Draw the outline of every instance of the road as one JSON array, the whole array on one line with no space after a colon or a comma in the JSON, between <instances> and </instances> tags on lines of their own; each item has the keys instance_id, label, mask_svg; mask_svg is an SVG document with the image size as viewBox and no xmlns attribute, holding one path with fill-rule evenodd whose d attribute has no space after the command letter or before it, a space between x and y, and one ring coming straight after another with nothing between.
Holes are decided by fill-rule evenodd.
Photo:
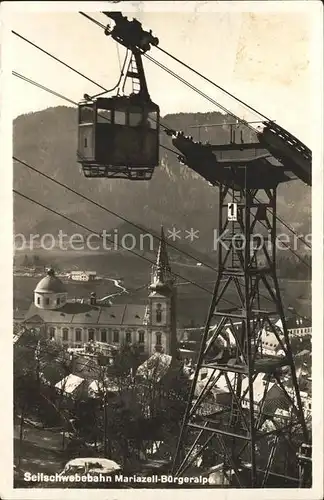
<instances>
[{"instance_id":1,"label":"road","mask_svg":"<svg viewBox=\"0 0 324 500\"><path fill-rule=\"evenodd\" d=\"M119 296L123 294L127 294L129 293L127 289L121 285L121 281L116 279L108 278L103 278L109 281L112 281L116 287L121 289L121 291L113 294L108 295L102 298L97 299L97 301L98 303L107 301L114 297Z\"/></svg>"},{"instance_id":2,"label":"road","mask_svg":"<svg viewBox=\"0 0 324 500\"><path fill-rule=\"evenodd\" d=\"M55 432L43 429L35 428L29 425L24 425L23 439L20 447L19 432L19 425L14 425L14 460L17 465L19 460L19 456L21 456L20 464L22 469L28 472L42 472L51 473L60 471L66 460L63 454L62 446L63 442L62 435L57 431Z\"/></svg>"}]
</instances>

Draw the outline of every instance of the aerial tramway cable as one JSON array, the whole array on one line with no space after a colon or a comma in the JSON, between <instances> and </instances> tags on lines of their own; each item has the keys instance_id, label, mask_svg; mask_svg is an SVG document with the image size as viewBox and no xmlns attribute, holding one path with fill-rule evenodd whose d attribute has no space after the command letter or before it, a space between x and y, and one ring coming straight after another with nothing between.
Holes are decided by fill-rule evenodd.
<instances>
[{"instance_id":1,"label":"aerial tramway cable","mask_svg":"<svg viewBox=\"0 0 324 500\"><path fill-rule=\"evenodd\" d=\"M16 72L13 72L14 76L21 78L31 84L35 85L40 88L71 103L76 104L75 102L68 98L30 79L23 76ZM62 183L60 183L52 178L23 162L15 157L13 159L25 165L56 183L61 185L63 187L72 191L72 189ZM213 293L211 291L204 288L179 274L173 273L175 275L187 281L187 282L197 286L203 289L209 293ZM172 247L181 253L185 254L192 259L197 260L195 257L177 248L176 246L166 242L167 245ZM283 242L286 247L303 263L307 266L310 267L307 263L296 254L288 245ZM99 206L120 218L122 217L106 208L107 207ZM152 261L140 255L135 252L131 252L137 255L143 259L148 261L152 263ZM75 191L76 195L86 198L85 196ZM210 266L204 263L205 266L209 267L217 272L217 269L213 268ZM231 305L235 304L225 299L223 300ZM124 218L126 221L132 225L136 225L128 220ZM268 300L270 299L265 296L260 294L260 296ZM20 193L16 193L24 197L27 199L29 198ZM93 203L97 205L93 200L88 199L88 201ZM53 210L47 207L43 207L51 211L55 213ZM68 220L70 220L62 214L58 214L60 215ZM33 201L37 203L42 206L39 202ZM72 222L77 224L77 222L73 221ZM156 237L155 234L151 236Z\"/></svg>"},{"instance_id":2,"label":"aerial tramway cable","mask_svg":"<svg viewBox=\"0 0 324 500\"><path fill-rule=\"evenodd\" d=\"M112 215L138 229L149 234L155 238L161 240L160 236L154 235L140 225L133 222L119 214L90 198L72 188L67 185L48 175L26 162L20 159L13 155L13 160L19 163L29 169L42 176L61 187L78 196L84 200L103 210ZM200 260L195 257L187 252L168 242L166 242L167 246L174 249L180 253L184 255L197 262L201 262L201 258ZM205 263L202 264L213 271L218 272L216 268Z\"/></svg>"},{"instance_id":3,"label":"aerial tramway cable","mask_svg":"<svg viewBox=\"0 0 324 500\"><path fill-rule=\"evenodd\" d=\"M227 91L206 77L167 52L159 47L158 48L174 59L230 96L238 102L264 118L260 122L263 127L254 128L245 120L228 110L218 102L214 101L215 105L235 118L236 120L252 130L257 135L260 142L263 143L273 156L283 162L288 161L288 165L292 161L291 167L294 174L306 184L311 185L311 150L298 139L264 115L243 101L239 99L233 94ZM183 79L180 80L179 76L151 57L147 55L145 50L142 54L154 62L184 83L189 86L203 97L212 102L209 97ZM100 27L105 29L105 34L111 34L110 29L90 16L80 12L83 15L89 20L95 23ZM110 17L108 13L102 12Z\"/></svg>"},{"instance_id":4,"label":"aerial tramway cable","mask_svg":"<svg viewBox=\"0 0 324 500\"><path fill-rule=\"evenodd\" d=\"M46 178L52 182L64 188L88 202L109 213L124 221L140 230L145 231L150 234L157 239L161 240L159 237L154 235L143 228L139 225L135 223L102 205L98 203L79 192L71 188L65 184L60 182L44 173L27 163L14 156L13 155L13 160L19 163L29 169L42 176ZM178 248L170 243L166 242L167 246L173 248L179 252L196 261L199 261L194 256ZM203 262L204 266L218 273L217 269ZM260 297L270 300L267 296L260 294ZM190 283L194 283L188 280L180 275L177 275ZM235 305L230 301L223 299L231 305ZM136 255L140 255L134 252L132 252Z\"/></svg>"},{"instance_id":5,"label":"aerial tramway cable","mask_svg":"<svg viewBox=\"0 0 324 500\"><path fill-rule=\"evenodd\" d=\"M39 202L15 189L13 189L13 193L16 194L29 201L56 215L61 217L69 222L74 224L90 233L102 238L102 234L96 230L91 229L83 224L78 222L63 214ZM107 241L119 247L149 263L154 266L157 264L153 261L142 255L137 253L133 250L124 247L120 244L113 240L106 238ZM171 271L171 274L176 277L180 278L191 284L212 295L213 291L208 289L189 279L175 272ZM224 300L232 305L236 305L225 299Z\"/></svg>"},{"instance_id":6,"label":"aerial tramway cable","mask_svg":"<svg viewBox=\"0 0 324 500\"><path fill-rule=\"evenodd\" d=\"M146 53L142 54L149 60L157 65L162 69L167 72L172 76L177 79L182 83L183 83L203 97L220 109L240 122L245 125L253 131L256 130L248 124L248 122L232 112L215 100L211 98L206 94L193 85L188 82L188 81L181 77L151 56ZM101 28L106 30L106 26L85 13L79 12L82 16L93 22Z\"/></svg>"},{"instance_id":7,"label":"aerial tramway cable","mask_svg":"<svg viewBox=\"0 0 324 500\"><path fill-rule=\"evenodd\" d=\"M14 34L28 43L29 43L46 54L78 74L83 77L100 87L103 88L102 86L93 80L90 79L85 75L76 70L72 67L68 65L52 54L46 51L37 45L16 32L13 31ZM76 102L36 82L14 71L13 72L14 76L18 77L22 79L31 84L35 85L43 90L47 91L58 97L63 99L73 104L77 104ZM276 216L277 220L281 223L303 242L307 246L310 248L312 247L292 228L278 216ZM297 253L292 250L288 245L286 245L295 256L302 262L309 267L310 267L303 259L299 257ZM165 146L159 145L163 148L177 155L177 152ZM167 130L171 130L169 127L165 126L163 127ZM168 68L165 69L169 72ZM90 18L90 16L85 16Z\"/></svg>"},{"instance_id":8,"label":"aerial tramway cable","mask_svg":"<svg viewBox=\"0 0 324 500\"><path fill-rule=\"evenodd\" d=\"M156 48L174 60L200 77L220 90L235 100L255 113L264 119L268 121L272 121L271 119L264 115L253 107L248 104L234 95L199 72L170 53L159 46L156 46Z\"/></svg>"},{"instance_id":9,"label":"aerial tramway cable","mask_svg":"<svg viewBox=\"0 0 324 500\"><path fill-rule=\"evenodd\" d=\"M77 104L76 102L54 91L53 90L46 87L14 71L13 70L13 75L39 88L52 94L54 94L53 95L73 104ZM310 265L303 259L287 244L283 241L281 243L293 253L300 261L302 263L308 267L310 269ZM177 153L169 148L166 147L161 145L161 147L174 153L177 154ZM174 246L169 243L167 244L171 246L172 246L180 252L184 252L175 246ZM198 261L198 259L197 259L192 256L190 257L195 259L194 260ZM206 264L204 264L208 267L212 267ZM217 271L214 267L213 270ZM298 235L297 232L296 235Z\"/></svg>"}]
</instances>

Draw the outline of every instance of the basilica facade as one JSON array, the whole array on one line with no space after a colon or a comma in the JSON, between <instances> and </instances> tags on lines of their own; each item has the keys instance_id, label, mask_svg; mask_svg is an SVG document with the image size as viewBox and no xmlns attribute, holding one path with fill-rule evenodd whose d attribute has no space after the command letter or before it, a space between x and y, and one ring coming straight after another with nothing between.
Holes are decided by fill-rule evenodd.
<instances>
[{"instance_id":1,"label":"basilica facade","mask_svg":"<svg viewBox=\"0 0 324 500\"><path fill-rule=\"evenodd\" d=\"M50 338L54 339L66 347L82 347L89 342L98 342L118 347L124 344L137 344L140 350L148 356L160 352L171 355L175 355L177 342L176 335L176 291L173 277L169 263L164 234L162 229L156 264L152 267L151 282L149 287L147 304L119 304L111 305L99 303L93 291L90 300L82 303L69 300L67 288L55 274L53 270L49 270L47 274L37 285L34 291L34 299L25 317L24 323L27 328L38 327Z\"/></svg>"}]
</instances>

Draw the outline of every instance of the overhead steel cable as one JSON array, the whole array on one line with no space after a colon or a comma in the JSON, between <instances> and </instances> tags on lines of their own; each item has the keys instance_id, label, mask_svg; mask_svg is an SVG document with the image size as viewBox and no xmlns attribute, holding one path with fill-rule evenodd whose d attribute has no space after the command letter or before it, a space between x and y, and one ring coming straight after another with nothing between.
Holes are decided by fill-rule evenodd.
<instances>
[{"instance_id":1,"label":"overhead steel cable","mask_svg":"<svg viewBox=\"0 0 324 500\"><path fill-rule=\"evenodd\" d=\"M104 88L100 84L89 78L69 65L68 65L52 54L46 51L36 44L32 42L16 32L12 30L13 33L32 45L36 48L54 59L86 79L97 85L99 87ZM178 79L194 90L198 92L204 97L211 100L211 102L217 105L219 104L195 87L172 71L164 65L160 63L150 56L146 54L144 54L147 58ZM311 249L311 245L289 225L278 216L276 216L277 220L302 241L307 247ZM44 90L47 90L56 96L64 99L69 102L77 105L77 103L56 92L45 87L36 82L33 83ZM14 75L32 84L33 81L13 71ZM161 145L161 147L179 156L177 152L165 146ZM172 129L165 125L161 124L164 129L168 131L172 131ZM90 16L80 13L90 20L95 21ZM120 82L112 89L104 89L108 92L114 90ZM230 113L226 108L222 107L223 111ZM104 28L106 27L98 22L97 24ZM120 80L122 76L123 72L121 72ZM295 255L297 254L291 250ZM232 114L232 116L236 116Z\"/></svg>"},{"instance_id":2,"label":"overhead steel cable","mask_svg":"<svg viewBox=\"0 0 324 500\"><path fill-rule=\"evenodd\" d=\"M179 156L179 152L176 151L170 148L163 145L161 145L159 146L166 150L171 152L178 156Z\"/></svg>"},{"instance_id":3,"label":"overhead steel cable","mask_svg":"<svg viewBox=\"0 0 324 500\"><path fill-rule=\"evenodd\" d=\"M288 224L281 218L277 215L276 214L276 218L280 224L282 224L287 229L291 232L306 246L310 249L312 249L312 248L311 244L308 243L305 238L296 231L293 227Z\"/></svg>"},{"instance_id":4,"label":"overhead steel cable","mask_svg":"<svg viewBox=\"0 0 324 500\"><path fill-rule=\"evenodd\" d=\"M39 202L15 189L13 189L13 193L18 195L27 200L54 214L83 229L91 234L98 236L99 238L103 238L101 233L88 227L81 223L72 219L69 217ZM104 238L109 242L113 244L143 260L149 263L154 266L157 264L153 261L142 255L137 253L133 250L125 248L114 240L108 238ZM171 274L175 277L180 278L209 294L213 295L213 291L208 289L189 279L171 270ZM236 305L230 302L226 300L226 301L232 305Z\"/></svg>"},{"instance_id":5,"label":"overhead steel cable","mask_svg":"<svg viewBox=\"0 0 324 500\"><path fill-rule=\"evenodd\" d=\"M31 84L36 86L42 89L43 90L48 92L73 104L78 105L78 103L50 89L24 76L14 71L13 70L13 75L18 77L26 81ZM284 242L281 242L285 247L291 251L300 261L302 263L310 269L311 267L308 263L293 250L289 245ZM162 145L159 147L161 147L174 153L174 154L178 154L176 152Z\"/></svg>"},{"instance_id":6,"label":"overhead steel cable","mask_svg":"<svg viewBox=\"0 0 324 500\"><path fill-rule=\"evenodd\" d=\"M122 78L124 74L126 59L126 57L122 67L121 63L120 56L118 51L118 58L120 70L120 76L118 81L116 85L112 88L108 89L92 79L83 73L77 70L70 65L66 63L59 58L53 54L45 50L41 47L20 34L12 30L12 33L27 43L31 45L38 50L44 53L50 57L57 62L61 64L77 74L102 89L105 92L92 96L93 98L103 94L107 92L108 93L114 91L120 84ZM165 125L160 122L160 126L166 130L171 131L172 129ZM27 78L19 74L20 73L12 72L17 74L14 75L23 78ZM172 151L176 154L180 154L175 151ZM157 122L152 117L151 120ZM118 49L118 44L116 41L117 49ZM73 101L70 102L74 103Z\"/></svg>"},{"instance_id":7,"label":"overhead steel cable","mask_svg":"<svg viewBox=\"0 0 324 500\"><path fill-rule=\"evenodd\" d=\"M105 25L88 15L83 12L79 11L79 15L80 14L84 17L96 24L103 29L106 29L106 25Z\"/></svg>"},{"instance_id":8,"label":"overhead steel cable","mask_svg":"<svg viewBox=\"0 0 324 500\"><path fill-rule=\"evenodd\" d=\"M180 76L155 59L151 56L146 53L142 54L149 60L157 65L162 69L167 72L175 78L186 85L193 90L217 107L240 122L248 127L253 131L255 131L248 123L247 121L242 119L223 106L219 103L205 94L196 87ZM82 12L78 12L82 15L99 26L101 28L105 30L107 27L90 16Z\"/></svg>"},{"instance_id":9,"label":"overhead steel cable","mask_svg":"<svg viewBox=\"0 0 324 500\"><path fill-rule=\"evenodd\" d=\"M272 120L265 115L264 115L253 107L248 104L231 93L193 68L185 63L181 60L164 49L157 45L156 48L177 62L196 74L200 77L220 90L241 104L257 114L262 117L268 121ZM106 25L100 22L88 15L83 12L78 11L80 14L89 20L96 24L103 29L106 29ZM236 118L240 119L240 118L233 114Z\"/></svg>"},{"instance_id":10,"label":"overhead steel cable","mask_svg":"<svg viewBox=\"0 0 324 500\"><path fill-rule=\"evenodd\" d=\"M156 239L161 240L161 238L149 232L145 229L133 222L102 205L87 197L81 193L60 182L35 168L28 163L21 160L13 155L13 160L23 165L29 169L49 180L54 183L78 196L88 202L126 222L140 230L145 231L150 234ZM166 242L167 246L169 246L173 248L179 252L194 260L199 261L195 257L190 254L179 249L176 246ZM176 273L171 273L185 280L185 282L195 285L207 291L207 289L188 279ZM130 251L135 255L140 257L149 262L154 264L154 262L140 255L135 252ZM218 270L207 264L203 263L203 265L216 272ZM235 307L235 303L226 299L222 300ZM262 294L259 296L267 300L270 300L270 298ZM83 226L79 224L80 227L86 228L90 232L94 233L94 231L90 231L90 229ZM106 239L110 242L116 244L113 240ZM69 221L70 219L60 214ZM53 210L46 207L49 210L53 212ZM209 289L208 293L212 293ZM122 248L122 245L117 245ZM101 237L100 233L97 234ZM76 222L71 220L72 222L76 223ZM19 194L23 196L20 192Z\"/></svg>"},{"instance_id":11,"label":"overhead steel cable","mask_svg":"<svg viewBox=\"0 0 324 500\"><path fill-rule=\"evenodd\" d=\"M20 34L13 30L12 31L13 34L32 46L45 54L50 57L57 62L58 62L72 71L90 82L107 92L114 90L115 90L116 86L110 90L106 88L97 82L88 77L84 74L63 61L33 42L29 40Z\"/></svg>"},{"instance_id":12,"label":"overhead steel cable","mask_svg":"<svg viewBox=\"0 0 324 500\"><path fill-rule=\"evenodd\" d=\"M233 113L225 107L209 96L192 84L185 79L179 76L178 74L161 63L148 54L143 54L147 59L155 64L162 69L175 78L179 81L187 86L203 97L211 103L226 113L234 118L239 120L245 124L249 124L244 120L240 119Z\"/></svg>"},{"instance_id":13,"label":"overhead steel cable","mask_svg":"<svg viewBox=\"0 0 324 500\"><path fill-rule=\"evenodd\" d=\"M21 164L22 165L54 183L86 201L101 209L141 231L145 232L150 235L154 238L161 241L161 237L150 232L145 228L133 222L103 205L88 197L65 184L39 170L33 166L26 162L20 159L13 155L13 160ZM201 263L206 267L213 271L218 272L218 270L212 266L205 263L200 260L192 255L172 244L173 243L166 242L167 246L173 249L191 259L197 262Z\"/></svg>"},{"instance_id":14,"label":"overhead steel cable","mask_svg":"<svg viewBox=\"0 0 324 500\"><path fill-rule=\"evenodd\" d=\"M312 246L307 242L303 236L304 235L299 235L297 231L287 223L281 218L277 215L275 217L276 220L292 233L301 241L305 244L304 245L311 249L312 249ZM273 214L271 210L272 209L266 208L267 212L273 215ZM254 197L257 202L261 203L261 202L260 198L259 200L256 196Z\"/></svg>"},{"instance_id":15,"label":"overhead steel cable","mask_svg":"<svg viewBox=\"0 0 324 500\"><path fill-rule=\"evenodd\" d=\"M107 89L100 84L94 80L88 77L83 73L80 72L60 59L33 42L29 40L25 37L13 30L12 29L12 33L34 47L68 68L69 69L87 80L101 88L106 92L110 92L116 89L120 82L123 75L123 71L121 69L121 74L118 83L111 89ZM301 241L309 248L311 249L311 245L288 224L284 221L277 215L277 220L285 227L295 235ZM174 76L179 77L175 73L170 70L150 56L147 56L148 59L157 64L164 70L170 72ZM161 147L179 156L178 152L169 148L165 146L161 145ZM172 131L172 129L165 125L161 123L160 124L163 128L168 131ZM15 75L27 81L32 82L21 75L17 74ZM67 98L65 98L70 103L78 104ZM65 97L60 94L55 93L56 96L64 98ZM92 20L93 19L86 15L84 16ZM40 88L46 89L46 87L40 86ZM116 41L117 48L118 50L118 44ZM104 28L104 25L100 26ZM53 93L55 91L50 91Z\"/></svg>"},{"instance_id":16,"label":"overhead steel cable","mask_svg":"<svg viewBox=\"0 0 324 500\"><path fill-rule=\"evenodd\" d=\"M12 71L13 76L14 76L49 93L68 102L77 106L78 106L78 103L67 97L62 94L59 93L50 88L43 85L15 71ZM169 151L172 152L178 156L179 156L179 152L178 152L167 147L161 144L160 143L160 147ZM108 121L110 121L108 118L103 115L99 115L99 116ZM169 129L167 130L172 130L173 129ZM163 127L165 128L167 129L167 127Z\"/></svg>"},{"instance_id":17,"label":"overhead steel cable","mask_svg":"<svg viewBox=\"0 0 324 500\"><path fill-rule=\"evenodd\" d=\"M13 76L17 77L43 90L72 104L77 105L78 105L78 103L55 91L31 79L20 74L15 71L12 71Z\"/></svg>"},{"instance_id":18,"label":"overhead steel cable","mask_svg":"<svg viewBox=\"0 0 324 500\"><path fill-rule=\"evenodd\" d=\"M272 121L272 120L242 100L237 97L233 94L211 80L181 60L164 49L157 45L156 48L177 62L197 75L223 92L238 102L263 118L268 121Z\"/></svg>"}]
</instances>

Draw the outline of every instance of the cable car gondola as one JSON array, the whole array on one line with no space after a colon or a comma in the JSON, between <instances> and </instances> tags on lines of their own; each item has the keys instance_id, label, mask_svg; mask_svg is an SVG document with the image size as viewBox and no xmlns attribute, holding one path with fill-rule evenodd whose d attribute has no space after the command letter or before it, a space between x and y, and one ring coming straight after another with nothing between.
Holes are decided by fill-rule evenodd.
<instances>
[{"instance_id":1,"label":"cable car gondola","mask_svg":"<svg viewBox=\"0 0 324 500\"><path fill-rule=\"evenodd\" d=\"M144 31L145 37L145 46L139 38L131 43L128 39L125 45L128 49L121 77L123 76L124 70L128 62L128 67L123 82L119 85L117 95L110 97L87 97L78 104L78 162L81 163L84 176L92 178L121 178L133 180L151 180L155 168L159 163L159 106L151 100L148 91L141 57L141 53L149 49L148 38L148 33ZM124 22L133 23L122 17L122 31L113 32L117 26L117 20L114 30L106 32L120 41L121 35L125 30ZM133 84L133 92L129 95L123 95L127 79L131 79ZM152 37L153 42L156 43L157 39Z\"/></svg>"},{"instance_id":2,"label":"cable car gondola","mask_svg":"<svg viewBox=\"0 0 324 500\"><path fill-rule=\"evenodd\" d=\"M78 149L79 157L78 161L82 164L84 175L88 177L105 177L126 178L136 180L146 180L151 179L154 169L159 164L159 107L151 101L143 100L140 94L134 94L130 96L120 96L84 101L79 104L79 126Z\"/></svg>"}]
</instances>

